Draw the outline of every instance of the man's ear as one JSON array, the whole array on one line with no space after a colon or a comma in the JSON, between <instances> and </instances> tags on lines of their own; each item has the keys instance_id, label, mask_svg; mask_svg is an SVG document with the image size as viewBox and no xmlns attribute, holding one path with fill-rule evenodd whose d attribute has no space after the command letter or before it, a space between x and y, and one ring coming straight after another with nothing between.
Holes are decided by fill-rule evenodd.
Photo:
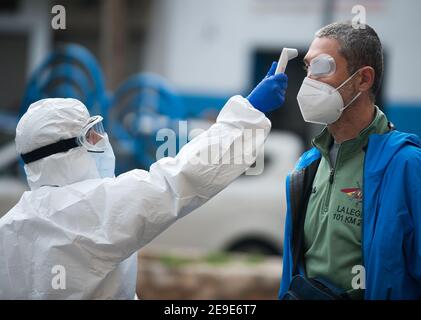
<instances>
[{"instance_id":1,"label":"man's ear","mask_svg":"<svg viewBox=\"0 0 421 320\"><path fill-rule=\"evenodd\" d=\"M375 76L375 71L372 67L368 66L364 67L360 70L360 83L359 81L358 87L359 91L364 92L369 91L372 86L374 82Z\"/></svg>"}]
</instances>

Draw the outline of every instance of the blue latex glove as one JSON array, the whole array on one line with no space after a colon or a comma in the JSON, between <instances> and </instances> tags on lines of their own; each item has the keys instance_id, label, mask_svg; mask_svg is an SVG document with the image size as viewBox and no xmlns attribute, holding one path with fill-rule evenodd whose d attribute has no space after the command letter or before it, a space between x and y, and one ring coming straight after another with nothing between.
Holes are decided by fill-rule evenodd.
<instances>
[{"instance_id":1,"label":"blue latex glove","mask_svg":"<svg viewBox=\"0 0 421 320\"><path fill-rule=\"evenodd\" d=\"M258 84L248 96L247 99L255 108L263 112L267 112L272 111L280 107L284 104L285 98L285 89L287 88L287 84L288 78L284 73L280 73L276 75L274 75L277 66L277 62L273 62L271 67L268 73L264 79Z\"/></svg>"}]
</instances>

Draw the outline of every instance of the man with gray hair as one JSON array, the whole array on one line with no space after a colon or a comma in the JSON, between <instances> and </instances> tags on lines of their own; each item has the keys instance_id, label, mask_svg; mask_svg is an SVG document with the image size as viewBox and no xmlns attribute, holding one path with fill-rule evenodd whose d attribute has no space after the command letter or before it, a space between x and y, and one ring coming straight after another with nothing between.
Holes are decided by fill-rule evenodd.
<instances>
[{"instance_id":1,"label":"man with gray hair","mask_svg":"<svg viewBox=\"0 0 421 320\"><path fill-rule=\"evenodd\" d=\"M297 97L304 121L326 125L324 130L312 140L313 147L300 158L294 170L287 178L287 210L284 241L283 271L279 298L287 299L421 299L421 146L418 136L396 131L384 114L375 104L375 98L381 84L383 72L383 55L381 42L375 31L367 24L364 29L355 29L350 22L329 24L318 31L304 59L307 73Z\"/></svg>"}]
</instances>

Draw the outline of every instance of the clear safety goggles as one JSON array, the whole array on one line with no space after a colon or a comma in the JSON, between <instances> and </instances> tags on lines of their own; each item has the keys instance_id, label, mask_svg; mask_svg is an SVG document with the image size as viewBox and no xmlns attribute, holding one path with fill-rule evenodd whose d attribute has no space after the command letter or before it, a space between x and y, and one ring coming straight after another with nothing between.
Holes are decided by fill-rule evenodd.
<instances>
[{"instance_id":1,"label":"clear safety goggles","mask_svg":"<svg viewBox=\"0 0 421 320\"><path fill-rule=\"evenodd\" d=\"M326 77L334 74L336 70L336 64L334 58L327 54L321 54L310 61L310 65L308 67L308 76L311 76L315 78Z\"/></svg>"},{"instance_id":2,"label":"clear safety goggles","mask_svg":"<svg viewBox=\"0 0 421 320\"><path fill-rule=\"evenodd\" d=\"M106 146L104 139L106 135L102 122L103 120L102 116L97 115L92 117L88 119L87 124L82 128L81 133L77 139L78 143L89 151L92 152L103 152Z\"/></svg>"}]
</instances>

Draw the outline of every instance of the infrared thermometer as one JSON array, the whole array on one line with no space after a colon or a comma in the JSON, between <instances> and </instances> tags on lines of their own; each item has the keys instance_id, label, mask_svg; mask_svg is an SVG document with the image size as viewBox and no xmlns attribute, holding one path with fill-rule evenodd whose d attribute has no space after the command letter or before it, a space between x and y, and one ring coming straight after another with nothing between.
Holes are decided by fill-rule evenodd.
<instances>
[{"instance_id":1,"label":"infrared thermometer","mask_svg":"<svg viewBox=\"0 0 421 320\"><path fill-rule=\"evenodd\" d=\"M297 49L291 48L283 48L282 52L280 56L275 74L281 73L285 72L285 70L289 60L296 58L298 55L298 53Z\"/></svg>"}]
</instances>

